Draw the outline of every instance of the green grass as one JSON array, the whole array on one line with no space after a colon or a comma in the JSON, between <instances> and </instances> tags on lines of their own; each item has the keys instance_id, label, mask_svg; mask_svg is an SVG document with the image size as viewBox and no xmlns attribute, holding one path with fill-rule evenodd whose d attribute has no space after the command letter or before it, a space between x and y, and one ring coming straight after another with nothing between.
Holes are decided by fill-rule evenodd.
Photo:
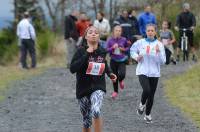
<instances>
[{"instance_id":1,"label":"green grass","mask_svg":"<svg viewBox=\"0 0 200 132\"><path fill-rule=\"evenodd\" d=\"M192 118L192 119L197 125L200 129L200 63L199 63L191 69L184 73L180 75L175 76L165 82L165 92L170 102L174 105L179 107L186 115L187 116Z\"/></svg>"}]
</instances>

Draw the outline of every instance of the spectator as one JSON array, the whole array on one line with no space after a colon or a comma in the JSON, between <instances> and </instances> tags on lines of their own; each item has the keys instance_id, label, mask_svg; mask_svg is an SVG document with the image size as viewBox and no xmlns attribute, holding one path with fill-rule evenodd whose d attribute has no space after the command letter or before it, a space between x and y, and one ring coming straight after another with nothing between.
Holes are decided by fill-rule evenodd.
<instances>
[{"instance_id":1,"label":"spectator","mask_svg":"<svg viewBox=\"0 0 200 132\"><path fill-rule=\"evenodd\" d=\"M31 57L31 68L35 68L36 66L36 58L35 43L36 35L35 30L33 26L30 22L29 16L29 12L25 12L24 14L24 18L18 23L17 28L17 35L19 38L21 53L20 61L22 66L22 68L27 69L29 68L26 61L27 55L27 53L28 51Z\"/></svg>"},{"instance_id":2,"label":"spectator","mask_svg":"<svg viewBox=\"0 0 200 132\"><path fill-rule=\"evenodd\" d=\"M197 57L195 52L195 48L193 42L193 36L194 36L193 34L194 28L196 25L196 20L194 15L190 11L190 5L188 3L184 3L183 6L183 11L179 14L178 14L176 22L175 30L184 29L182 28L190 29L186 31L186 35L188 38L189 45L191 48L193 55L192 59L193 61L197 61ZM180 30L179 35L179 45L177 49L177 61L179 61L179 54L181 46L181 38L183 35L183 31Z\"/></svg>"},{"instance_id":3,"label":"spectator","mask_svg":"<svg viewBox=\"0 0 200 132\"><path fill-rule=\"evenodd\" d=\"M113 27L117 25L120 25L122 28L122 37L124 37L130 41L129 44L131 44L133 33L133 26L131 21L128 17L128 12L127 10L123 10L122 13L123 14L118 17L116 18L118 19L114 20L113 25Z\"/></svg>"},{"instance_id":4,"label":"spectator","mask_svg":"<svg viewBox=\"0 0 200 132\"><path fill-rule=\"evenodd\" d=\"M95 20L93 25L99 30L100 34L100 45L104 48L106 48L105 41L106 41L108 36L110 32L110 25L108 20L104 17L104 13L100 12L98 12L97 15L97 19Z\"/></svg>"},{"instance_id":5,"label":"spectator","mask_svg":"<svg viewBox=\"0 0 200 132\"><path fill-rule=\"evenodd\" d=\"M138 39L139 39L140 34L139 29L139 25L138 21L136 17L136 13L135 10L131 10L129 13L129 18L131 21L133 28L132 33L133 31L132 35L133 33L133 42L131 43L133 43Z\"/></svg>"},{"instance_id":6,"label":"spectator","mask_svg":"<svg viewBox=\"0 0 200 132\"><path fill-rule=\"evenodd\" d=\"M146 28L146 25L149 24L156 24L156 18L154 14L152 12L151 6L150 5L146 5L143 13L140 14L138 18L139 24L140 34L144 37L146 37L146 30L145 32Z\"/></svg>"},{"instance_id":7,"label":"spectator","mask_svg":"<svg viewBox=\"0 0 200 132\"><path fill-rule=\"evenodd\" d=\"M76 22L76 26L79 34L79 38L77 43L77 47L78 46L81 44L82 38L84 34L86 29L91 25L90 18L89 20L85 12L81 12L80 15L80 19Z\"/></svg>"},{"instance_id":8,"label":"spectator","mask_svg":"<svg viewBox=\"0 0 200 132\"><path fill-rule=\"evenodd\" d=\"M67 62L66 64L68 69L72 58L72 57L76 50L76 44L78 40L79 35L77 30L75 22L77 21L77 16L78 18L79 12L77 11L72 11L70 15L66 16L65 21L65 35L64 33L66 42L67 54Z\"/></svg>"}]
</instances>

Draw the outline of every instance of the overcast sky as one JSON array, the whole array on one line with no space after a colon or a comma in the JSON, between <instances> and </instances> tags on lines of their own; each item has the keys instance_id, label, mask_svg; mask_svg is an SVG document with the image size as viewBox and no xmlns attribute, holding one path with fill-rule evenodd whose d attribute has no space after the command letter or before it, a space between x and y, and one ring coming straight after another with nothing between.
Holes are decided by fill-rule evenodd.
<instances>
[{"instance_id":1,"label":"overcast sky","mask_svg":"<svg viewBox=\"0 0 200 132\"><path fill-rule=\"evenodd\" d=\"M0 17L13 17L13 13L11 12L13 9L13 3L12 5L13 1L14 0L0 0Z\"/></svg>"}]
</instances>

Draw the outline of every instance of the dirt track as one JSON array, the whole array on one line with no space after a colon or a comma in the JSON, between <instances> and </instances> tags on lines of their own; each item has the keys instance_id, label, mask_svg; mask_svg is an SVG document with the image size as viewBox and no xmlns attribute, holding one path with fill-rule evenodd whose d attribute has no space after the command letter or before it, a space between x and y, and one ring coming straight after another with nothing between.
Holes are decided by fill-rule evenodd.
<instances>
[{"instance_id":1,"label":"dirt track","mask_svg":"<svg viewBox=\"0 0 200 132\"><path fill-rule=\"evenodd\" d=\"M0 103L0 132L81 132L81 117L78 104L75 98L75 75L72 75L66 68L62 68L58 69L51 69L40 75L27 80L18 81L12 84L6 100ZM145 124L142 117L138 117L135 111L139 101L141 93L141 88L139 84L138 79L135 75L135 65L127 66L127 74L125 82L125 89L121 91L117 100L113 101L110 97L112 90L112 85L110 80L107 80L107 93L104 100L102 111L104 123L104 132L196 132L198 131L194 124L190 120L183 116L179 109L172 106L167 102L163 92L162 79L166 79L173 74L181 73L187 68L191 66L190 62L184 64L179 64L176 66L171 65L162 67L162 75L155 97L155 101L152 112L152 116L154 120L154 123L149 125Z\"/></svg>"}]
</instances>

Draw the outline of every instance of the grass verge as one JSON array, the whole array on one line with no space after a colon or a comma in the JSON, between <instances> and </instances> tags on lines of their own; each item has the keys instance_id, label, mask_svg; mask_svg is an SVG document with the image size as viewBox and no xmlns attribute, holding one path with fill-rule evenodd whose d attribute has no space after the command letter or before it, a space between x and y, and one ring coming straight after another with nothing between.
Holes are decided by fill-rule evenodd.
<instances>
[{"instance_id":1,"label":"grass verge","mask_svg":"<svg viewBox=\"0 0 200 132\"><path fill-rule=\"evenodd\" d=\"M11 82L27 78L38 74L42 72L42 68L35 69L31 70L24 70L20 69L16 66L8 66L6 67L0 67L0 75L1 73L0 80L0 101L3 101L5 97L5 95L8 89L8 86Z\"/></svg>"},{"instance_id":2,"label":"grass verge","mask_svg":"<svg viewBox=\"0 0 200 132\"><path fill-rule=\"evenodd\" d=\"M17 65L18 62L13 62L5 66L0 66L0 102L4 100L5 98L6 92L8 91L9 85L10 84L14 81L25 79L26 79L33 76L38 75L47 69L53 67L63 67L65 63L65 46L63 41L57 41L58 45L57 43L53 49L52 54L49 56L44 58L38 62L37 67L36 69L24 70L19 68ZM28 63L30 63L30 59L28 56ZM17 57L13 60L18 60L18 57Z\"/></svg>"},{"instance_id":3,"label":"grass verge","mask_svg":"<svg viewBox=\"0 0 200 132\"><path fill-rule=\"evenodd\" d=\"M192 117L193 120L197 125L200 129L200 63L196 65L191 69L184 73L180 75L177 75L166 81L165 82L165 92L170 102L174 105L179 107L187 116Z\"/></svg>"}]
</instances>

